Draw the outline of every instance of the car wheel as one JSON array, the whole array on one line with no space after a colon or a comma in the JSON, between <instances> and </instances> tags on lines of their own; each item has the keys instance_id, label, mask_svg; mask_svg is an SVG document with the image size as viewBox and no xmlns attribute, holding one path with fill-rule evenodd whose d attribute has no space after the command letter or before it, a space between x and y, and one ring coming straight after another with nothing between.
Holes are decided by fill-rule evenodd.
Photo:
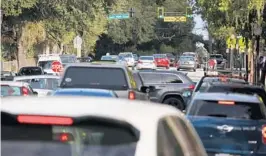
<instances>
[{"instance_id":1,"label":"car wheel","mask_svg":"<svg viewBox=\"0 0 266 156\"><path fill-rule=\"evenodd\" d=\"M177 71L180 71L179 67L178 69L177 67Z\"/></svg>"},{"instance_id":2,"label":"car wheel","mask_svg":"<svg viewBox=\"0 0 266 156\"><path fill-rule=\"evenodd\" d=\"M180 110L184 110L185 109L184 104L179 98L174 97L170 97L166 99L162 102L165 104L173 106Z\"/></svg>"}]
</instances>

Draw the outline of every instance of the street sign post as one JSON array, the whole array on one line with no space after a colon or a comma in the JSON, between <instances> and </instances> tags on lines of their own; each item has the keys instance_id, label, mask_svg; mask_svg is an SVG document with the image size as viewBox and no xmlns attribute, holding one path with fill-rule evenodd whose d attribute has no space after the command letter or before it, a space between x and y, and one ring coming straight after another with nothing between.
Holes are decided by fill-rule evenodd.
<instances>
[{"instance_id":1,"label":"street sign post","mask_svg":"<svg viewBox=\"0 0 266 156\"><path fill-rule=\"evenodd\" d=\"M120 14L112 14L108 16L108 19L126 19L130 18L130 17L129 13L124 13Z\"/></svg>"},{"instance_id":2,"label":"street sign post","mask_svg":"<svg viewBox=\"0 0 266 156\"><path fill-rule=\"evenodd\" d=\"M171 16L167 17L164 17L164 22L186 22L187 21L187 17L185 16L177 16L169 17Z\"/></svg>"},{"instance_id":3,"label":"street sign post","mask_svg":"<svg viewBox=\"0 0 266 156\"><path fill-rule=\"evenodd\" d=\"M74 39L73 44L74 44L74 48L78 49L77 50L77 57L81 57L81 52L82 38L80 36L76 36Z\"/></svg>"},{"instance_id":4,"label":"street sign post","mask_svg":"<svg viewBox=\"0 0 266 156\"><path fill-rule=\"evenodd\" d=\"M52 64L52 70L57 73L61 72L62 70L62 64L58 61L54 61Z\"/></svg>"}]
</instances>

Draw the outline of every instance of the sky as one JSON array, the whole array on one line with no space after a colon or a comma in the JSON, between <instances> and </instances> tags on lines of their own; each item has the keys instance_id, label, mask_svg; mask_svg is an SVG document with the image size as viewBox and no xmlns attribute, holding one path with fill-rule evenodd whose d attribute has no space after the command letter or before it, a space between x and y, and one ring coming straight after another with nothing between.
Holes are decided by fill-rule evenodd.
<instances>
[{"instance_id":1,"label":"sky","mask_svg":"<svg viewBox=\"0 0 266 156\"><path fill-rule=\"evenodd\" d=\"M195 34L199 34L203 36L204 40L208 40L209 36L208 38L208 32L205 27L205 24L201 17L201 15L194 15L195 26L193 30L194 35Z\"/></svg>"}]
</instances>

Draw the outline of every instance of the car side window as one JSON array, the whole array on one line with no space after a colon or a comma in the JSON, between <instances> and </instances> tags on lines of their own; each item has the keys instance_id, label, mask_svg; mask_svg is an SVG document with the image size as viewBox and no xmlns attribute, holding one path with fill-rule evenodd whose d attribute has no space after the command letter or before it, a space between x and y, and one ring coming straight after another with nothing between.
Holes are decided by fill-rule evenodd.
<instances>
[{"instance_id":1,"label":"car side window","mask_svg":"<svg viewBox=\"0 0 266 156\"><path fill-rule=\"evenodd\" d=\"M173 129L172 125L169 125L169 124L165 118L163 119L161 119L158 124L157 135L157 156L183 156L185 155L182 148L177 135L173 130Z\"/></svg>"},{"instance_id":2,"label":"car side window","mask_svg":"<svg viewBox=\"0 0 266 156\"><path fill-rule=\"evenodd\" d=\"M162 76L163 78L162 74L149 72L144 72L146 73L142 72L144 73L140 73L140 75L145 84L159 84L163 83L162 80Z\"/></svg>"},{"instance_id":3,"label":"car side window","mask_svg":"<svg viewBox=\"0 0 266 156\"><path fill-rule=\"evenodd\" d=\"M176 75L174 74L165 74L163 77L163 83L183 83L181 79Z\"/></svg>"}]
</instances>

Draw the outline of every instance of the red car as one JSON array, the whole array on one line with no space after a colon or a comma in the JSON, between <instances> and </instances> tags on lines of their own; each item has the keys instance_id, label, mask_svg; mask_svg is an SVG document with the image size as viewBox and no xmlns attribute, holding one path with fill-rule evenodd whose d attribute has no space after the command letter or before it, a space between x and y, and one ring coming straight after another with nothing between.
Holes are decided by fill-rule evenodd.
<instances>
[{"instance_id":1,"label":"red car","mask_svg":"<svg viewBox=\"0 0 266 156\"><path fill-rule=\"evenodd\" d=\"M158 68L159 67L166 67L164 68L169 69L170 65L170 61L167 56L166 54L155 54L153 55L154 57Z\"/></svg>"}]
</instances>

